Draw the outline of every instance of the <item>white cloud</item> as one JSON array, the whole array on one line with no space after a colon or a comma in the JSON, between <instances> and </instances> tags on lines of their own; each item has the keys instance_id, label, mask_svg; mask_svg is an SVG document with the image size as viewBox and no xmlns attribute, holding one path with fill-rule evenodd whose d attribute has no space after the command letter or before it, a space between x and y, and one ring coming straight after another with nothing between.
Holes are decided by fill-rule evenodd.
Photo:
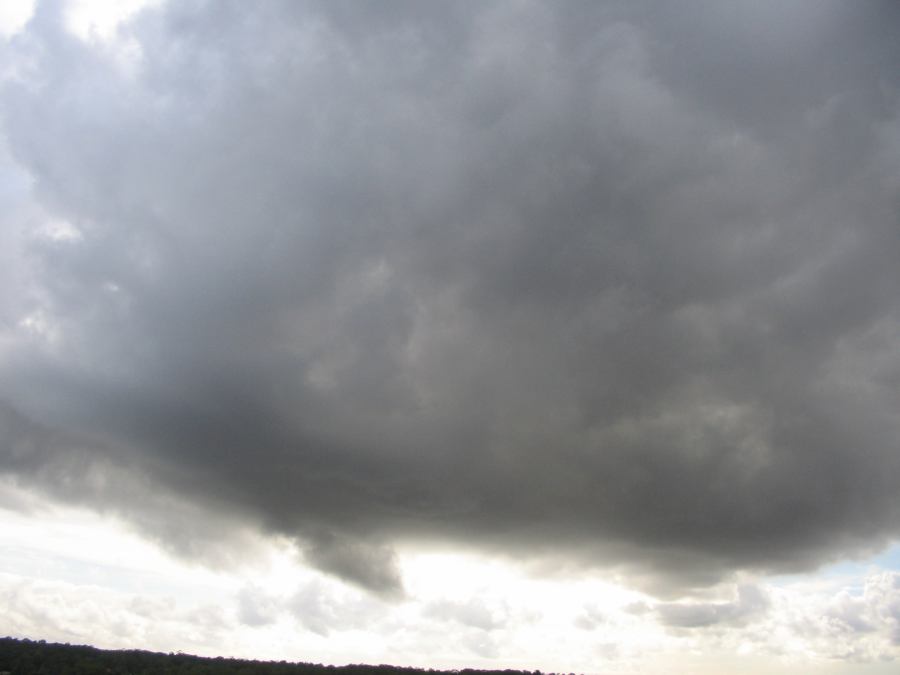
<instances>
[{"instance_id":1,"label":"white cloud","mask_svg":"<svg viewBox=\"0 0 900 675\"><path fill-rule=\"evenodd\" d=\"M10 37L22 29L33 14L36 0L8 0L10 1L0 3L0 36L6 38Z\"/></svg>"},{"instance_id":2,"label":"white cloud","mask_svg":"<svg viewBox=\"0 0 900 675\"><path fill-rule=\"evenodd\" d=\"M203 604L177 599L173 596L152 596L122 592L94 585L42 580L0 573L0 601L5 609L0 624L0 632L15 636L123 649L139 645L146 649L161 651L183 650L200 654L215 655L222 650L234 621L222 607L214 603Z\"/></svg>"},{"instance_id":3,"label":"white cloud","mask_svg":"<svg viewBox=\"0 0 900 675\"><path fill-rule=\"evenodd\" d=\"M108 41L113 39L118 28L143 9L161 4L162 0L69 0L65 14L66 24L69 30L83 40L88 41Z\"/></svg>"},{"instance_id":4,"label":"white cloud","mask_svg":"<svg viewBox=\"0 0 900 675\"><path fill-rule=\"evenodd\" d=\"M0 633L115 648L140 647L164 651L337 663L370 662L437 667L538 668L547 671L672 673L672 663L690 664L690 672L787 672L801 664L806 672L842 672L844 662L858 674L880 673L892 659L900 658L900 573L874 570L861 577L793 581L776 585L758 579L704 591L704 597L663 603L594 575L537 577L508 562L467 554L403 551L397 559L409 584L406 598L387 602L307 567L290 546L274 543L267 557L254 566L215 573L181 562L126 531L114 521L76 510L53 508L44 502L23 496L2 502L11 505L31 504L30 515L1 510L3 543L0 553L0 600L7 609L0 618ZM8 485L5 494L15 496L16 490Z\"/></svg>"}]
</instances>

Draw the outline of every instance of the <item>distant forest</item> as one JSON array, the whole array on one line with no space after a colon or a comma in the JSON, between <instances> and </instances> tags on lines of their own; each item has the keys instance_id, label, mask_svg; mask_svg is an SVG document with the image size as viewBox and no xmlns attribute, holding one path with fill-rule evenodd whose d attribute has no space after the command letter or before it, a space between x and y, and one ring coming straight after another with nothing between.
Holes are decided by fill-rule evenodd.
<instances>
[{"instance_id":1,"label":"distant forest","mask_svg":"<svg viewBox=\"0 0 900 675\"><path fill-rule=\"evenodd\" d=\"M89 646L49 643L8 637L0 639L0 675L269 675L423 675L427 673L434 675L448 674L461 675L542 675L540 671L494 670L478 670L470 669L447 671L380 665L362 665L328 666L319 664L245 660L219 657L212 658L176 653L167 654L136 650L104 650Z\"/></svg>"}]
</instances>

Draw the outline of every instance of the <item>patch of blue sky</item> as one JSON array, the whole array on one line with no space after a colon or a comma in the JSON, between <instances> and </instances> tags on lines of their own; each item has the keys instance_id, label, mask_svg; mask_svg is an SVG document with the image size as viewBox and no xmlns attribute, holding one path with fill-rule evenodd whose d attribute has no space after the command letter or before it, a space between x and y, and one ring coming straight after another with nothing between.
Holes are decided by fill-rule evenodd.
<instances>
[{"instance_id":1,"label":"patch of blue sky","mask_svg":"<svg viewBox=\"0 0 900 675\"><path fill-rule=\"evenodd\" d=\"M813 578L817 578L828 582L832 582L851 592L857 591L861 593L864 586L866 576L881 571L900 571L900 541L896 541L886 548L869 556L835 562L825 566L813 573L803 573L779 575L769 578L768 582L775 586L786 586Z\"/></svg>"},{"instance_id":2,"label":"patch of blue sky","mask_svg":"<svg viewBox=\"0 0 900 675\"><path fill-rule=\"evenodd\" d=\"M0 561L0 574L8 574L33 580L60 581L75 585L104 587L121 593L151 593L182 598L204 597L203 589L198 587L195 579L179 579L172 576L147 570L131 569L125 566L101 563L61 554L49 554L45 551L18 545L4 546Z\"/></svg>"}]
</instances>

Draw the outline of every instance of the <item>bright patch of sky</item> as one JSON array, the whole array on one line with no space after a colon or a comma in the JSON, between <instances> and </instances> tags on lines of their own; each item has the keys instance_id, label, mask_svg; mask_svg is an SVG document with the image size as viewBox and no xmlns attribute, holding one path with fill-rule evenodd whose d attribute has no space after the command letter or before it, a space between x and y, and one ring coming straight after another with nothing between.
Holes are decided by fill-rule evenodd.
<instances>
[{"instance_id":1,"label":"bright patch of sky","mask_svg":"<svg viewBox=\"0 0 900 675\"><path fill-rule=\"evenodd\" d=\"M10 0L0 4L0 36L8 38L21 30L33 14L35 2L35 0Z\"/></svg>"},{"instance_id":2,"label":"bright patch of sky","mask_svg":"<svg viewBox=\"0 0 900 675\"><path fill-rule=\"evenodd\" d=\"M733 672L784 672L816 662L817 672L871 674L891 672L879 659L891 657L890 637L898 625L886 607L900 597L900 576L871 564L860 576L844 575L840 584L828 575L800 577L774 584L756 580L759 604L740 610L733 584L709 590L704 601L662 602L591 572L565 579L534 576L512 563L470 554L410 551L400 555L407 595L400 601L383 601L307 567L288 544L273 542L256 563L220 571L179 561L137 536L115 518L47 503L6 483L0 512L0 595L7 609L0 618L0 633L116 648L141 647L163 651L332 663L367 662L451 668L467 666L612 673ZM842 666L833 660L865 657L873 663Z\"/></svg>"}]
</instances>

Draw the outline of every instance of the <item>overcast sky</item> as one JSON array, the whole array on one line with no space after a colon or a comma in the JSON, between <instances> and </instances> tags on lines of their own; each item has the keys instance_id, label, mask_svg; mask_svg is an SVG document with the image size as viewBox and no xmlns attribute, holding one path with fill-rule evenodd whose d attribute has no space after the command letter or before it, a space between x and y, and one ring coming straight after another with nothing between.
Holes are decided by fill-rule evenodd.
<instances>
[{"instance_id":1,"label":"overcast sky","mask_svg":"<svg viewBox=\"0 0 900 675\"><path fill-rule=\"evenodd\" d=\"M880 672L900 649L900 442L900 7L887 0L612 2L225 1L111 2L48 0L0 12L0 400L0 595L11 607L0 632L97 644L340 662L358 660L598 671L695 672L728 664L732 672Z\"/></svg>"}]
</instances>

